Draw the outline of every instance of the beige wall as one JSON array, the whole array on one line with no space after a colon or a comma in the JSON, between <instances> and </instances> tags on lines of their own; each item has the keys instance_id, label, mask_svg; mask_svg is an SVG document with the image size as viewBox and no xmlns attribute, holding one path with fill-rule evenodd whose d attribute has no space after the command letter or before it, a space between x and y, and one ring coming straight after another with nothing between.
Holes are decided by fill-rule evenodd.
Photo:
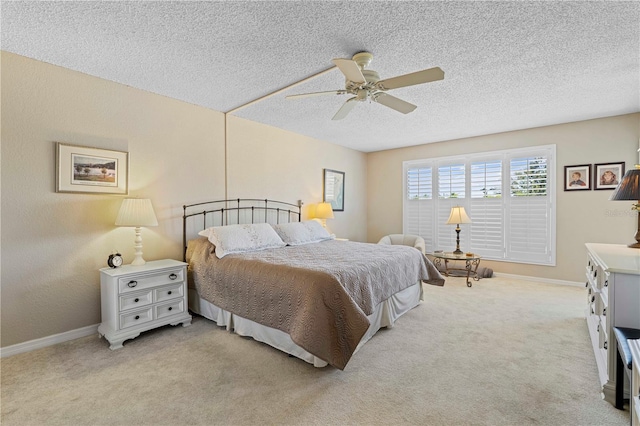
<instances>
[{"instance_id":1,"label":"beige wall","mask_svg":"<svg viewBox=\"0 0 640 426\"><path fill-rule=\"evenodd\" d=\"M628 169L637 159L640 114L597 120L369 154L365 154L239 118L228 117L226 151L224 114L15 55L2 51L1 84L1 258L1 347L7 346L96 324L100 321L99 273L112 249L121 250L127 263L133 259L133 230L113 226L123 196L55 193L55 141L130 152L130 196L152 198L160 226L143 230L145 259L181 258L181 206L185 203L225 197L225 154L227 158L227 189L229 197L250 197L292 200L302 199L308 205L322 200L322 168L330 168L346 172L345 209L327 224L339 237L375 242L381 235L402 230L402 160L415 159L552 143L558 145L558 175L564 165L626 160ZM635 219L628 214L630 203L606 201L611 191L564 193L558 182L558 267L552 268L493 262L496 271L579 281L584 260L583 242L629 242L635 230Z\"/></svg>"},{"instance_id":2,"label":"beige wall","mask_svg":"<svg viewBox=\"0 0 640 426\"><path fill-rule=\"evenodd\" d=\"M637 217L630 209L632 203L608 201L611 191L594 191L564 192L564 166L625 161L627 170L638 160L637 151L638 147L640 114L627 115L457 140L368 154L368 169L376 173L369 173L367 185L368 203L368 238L371 243L387 233L402 232L402 161L550 144L556 144L557 154L557 261L555 267L528 265L503 262L484 262L483 266L488 266L499 272L560 280L579 281L584 280L585 242L592 242L628 244L632 242L637 224Z\"/></svg>"},{"instance_id":3,"label":"beige wall","mask_svg":"<svg viewBox=\"0 0 640 426\"><path fill-rule=\"evenodd\" d=\"M335 218L327 220L327 227L339 237L346 238L357 241L367 241L366 214L366 162L366 154L356 151L236 117L230 116L228 120L228 194L230 198L264 198L266 193L271 198L284 201L294 201L300 199L304 202L303 216L307 216L307 206L322 201L322 192L323 168L345 171L345 208L343 212L334 212Z\"/></svg>"},{"instance_id":4,"label":"beige wall","mask_svg":"<svg viewBox=\"0 0 640 426\"><path fill-rule=\"evenodd\" d=\"M120 249L127 264L133 259L133 229L113 226L123 196L55 193L55 141L130 152L130 196L152 199L159 223L158 227L143 229L144 257L148 260L164 258L182 259L182 204L225 198L225 121L224 114L2 51L1 62L1 212L1 347L8 346L100 323L99 268L106 266L106 260L112 249ZM229 196L300 200L308 204L322 200L322 167L346 171L346 210L328 224L338 235L357 240L366 240L366 154L233 117L228 117L228 146Z\"/></svg>"}]
</instances>

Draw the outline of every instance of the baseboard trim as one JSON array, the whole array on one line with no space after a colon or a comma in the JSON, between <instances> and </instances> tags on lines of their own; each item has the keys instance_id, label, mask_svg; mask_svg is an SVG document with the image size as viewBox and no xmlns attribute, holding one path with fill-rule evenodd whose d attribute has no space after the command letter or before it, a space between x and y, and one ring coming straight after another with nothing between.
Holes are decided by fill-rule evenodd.
<instances>
[{"instance_id":1,"label":"baseboard trim","mask_svg":"<svg viewBox=\"0 0 640 426\"><path fill-rule=\"evenodd\" d=\"M565 280L550 279L548 278L535 277L518 275L494 272L494 276L501 277L512 279L516 279L544 283L569 286L582 287L586 286L584 282L577 282Z\"/></svg>"},{"instance_id":2,"label":"baseboard trim","mask_svg":"<svg viewBox=\"0 0 640 426\"><path fill-rule=\"evenodd\" d=\"M17 344L2 348L0 348L0 358L3 358L22 353L50 346L79 338L88 336L97 332L99 323L94 325L88 326L70 331L49 336Z\"/></svg>"}]
</instances>

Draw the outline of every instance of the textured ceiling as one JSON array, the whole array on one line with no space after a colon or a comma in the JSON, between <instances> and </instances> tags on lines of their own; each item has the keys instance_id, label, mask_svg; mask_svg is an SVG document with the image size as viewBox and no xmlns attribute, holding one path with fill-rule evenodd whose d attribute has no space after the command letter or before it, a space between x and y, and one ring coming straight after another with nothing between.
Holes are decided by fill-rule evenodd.
<instances>
[{"instance_id":1,"label":"textured ceiling","mask_svg":"<svg viewBox=\"0 0 640 426\"><path fill-rule=\"evenodd\" d=\"M337 69L276 95L236 111L234 115L366 152L628 113L640 111L640 2L399 2L393 1L259 2L2 2L1 6L1 49L223 112L226 112L333 66L331 58L348 58L362 50L375 54L369 69L377 70L382 79L437 66L445 71L445 80L394 90L389 93L419 106L406 116L376 103L360 103L343 121L330 120L349 95L284 100L290 94L342 89L345 79Z\"/></svg>"}]
</instances>

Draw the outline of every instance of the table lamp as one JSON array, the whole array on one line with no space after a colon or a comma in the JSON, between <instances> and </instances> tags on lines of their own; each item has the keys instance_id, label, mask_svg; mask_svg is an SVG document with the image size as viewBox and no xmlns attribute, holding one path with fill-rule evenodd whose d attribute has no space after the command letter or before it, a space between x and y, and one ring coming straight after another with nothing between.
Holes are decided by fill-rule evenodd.
<instances>
[{"instance_id":1,"label":"table lamp","mask_svg":"<svg viewBox=\"0 0 640 426\"><path fill-rule=\"evenodd\" d=\"M326 219L333 219L334 217L333 210L331 204L326 202L322 202L317 204L315 212L315 218L320 219L323 227L326 228Z\"/></svg>"},{"instance_id":2,"label":"table lamp","mask_svg":"<svg viewBox=\"0 0 640 426\"><path fill-rule=\"evenodd\" d=\"M640 248L640 164L636 164L634 169L628 170L623 177L619 184L615 189L609 200L632 200L638 202L632 206L632 210L636 210L638 213L638 228L634 237L636 242L628 245L628 247L635 248Z\"/></svg>"},{"instance_id":3,"label":"table lamp","mask_svg":"<svg viewBox=\"0 0 640 426\"><path fill-rule=\"evenodd\" d=\"M150 199L124 199L120 208L115 224L117 226L135 227L135 256L131 265L143 265L146 263L142 256L142 244L141 227L157 226L158 224Z\"/></svg>"},{"instance_id":4,"label":"table lamp","mask_svg":"<svg viewBox=\"0 0 640 426\"><path fill-rule=\"evenodd\" d=\"M458 206L454 206L451 210L450 216L445 224L451 225L456 224L456 250L452 253L458 255L464 254L459 248L460 238L460 230L459 224L472 223L470 218L466 213L464 207Z\"/></svg>"}]
</instances>

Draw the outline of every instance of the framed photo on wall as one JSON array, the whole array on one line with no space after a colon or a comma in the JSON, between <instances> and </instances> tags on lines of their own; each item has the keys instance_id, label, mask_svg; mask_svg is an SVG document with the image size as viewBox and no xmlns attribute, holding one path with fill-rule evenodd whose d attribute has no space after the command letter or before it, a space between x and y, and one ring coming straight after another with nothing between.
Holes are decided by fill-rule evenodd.
<instances>
[{"instance_id":1,"label":"framed photo on wall","mask_svg":"<svg viewBox=\"0 0 640 426\"><path fill-rule=\"evenodd\" d=\"M331 204L333 211L344 211L344 205L345 173L339 171L328 169L323 169L323 201Z\"/></svg>"},{"instance_id":2,"label":"framed photo on wall","mask_svg":"<svg viewBox=\"0 0 640 426\"><path fill-rule=\"evenodd\" d=\"M606 163L594 164L594 190L611 190L615 189L624 175L625 171L625 162L618 162L616 163Z\"/></svg>"},{"instance_id":3,"label":"framed photo on wall","mask_svg":"<svg viewBox=\"0 0 640 426\"><path fill-rule=\"evenodd\" d=\"M56 192L89 193L116 194L128 195L128 152L117 151L71 145L57 142L56 147Z\"/></svg>"},{"instance_id":4,"label":"framed photo on wall","mask_svg":"<svg viewBox=\"0 0 640 426\"><path fill-rule=\"evenodd\" d=\"M586 164L584 165L579 165L565 166L565 175L564 177L565 191L582 190L591 190L591 164Z\"/></svg>"}]
</instances>

